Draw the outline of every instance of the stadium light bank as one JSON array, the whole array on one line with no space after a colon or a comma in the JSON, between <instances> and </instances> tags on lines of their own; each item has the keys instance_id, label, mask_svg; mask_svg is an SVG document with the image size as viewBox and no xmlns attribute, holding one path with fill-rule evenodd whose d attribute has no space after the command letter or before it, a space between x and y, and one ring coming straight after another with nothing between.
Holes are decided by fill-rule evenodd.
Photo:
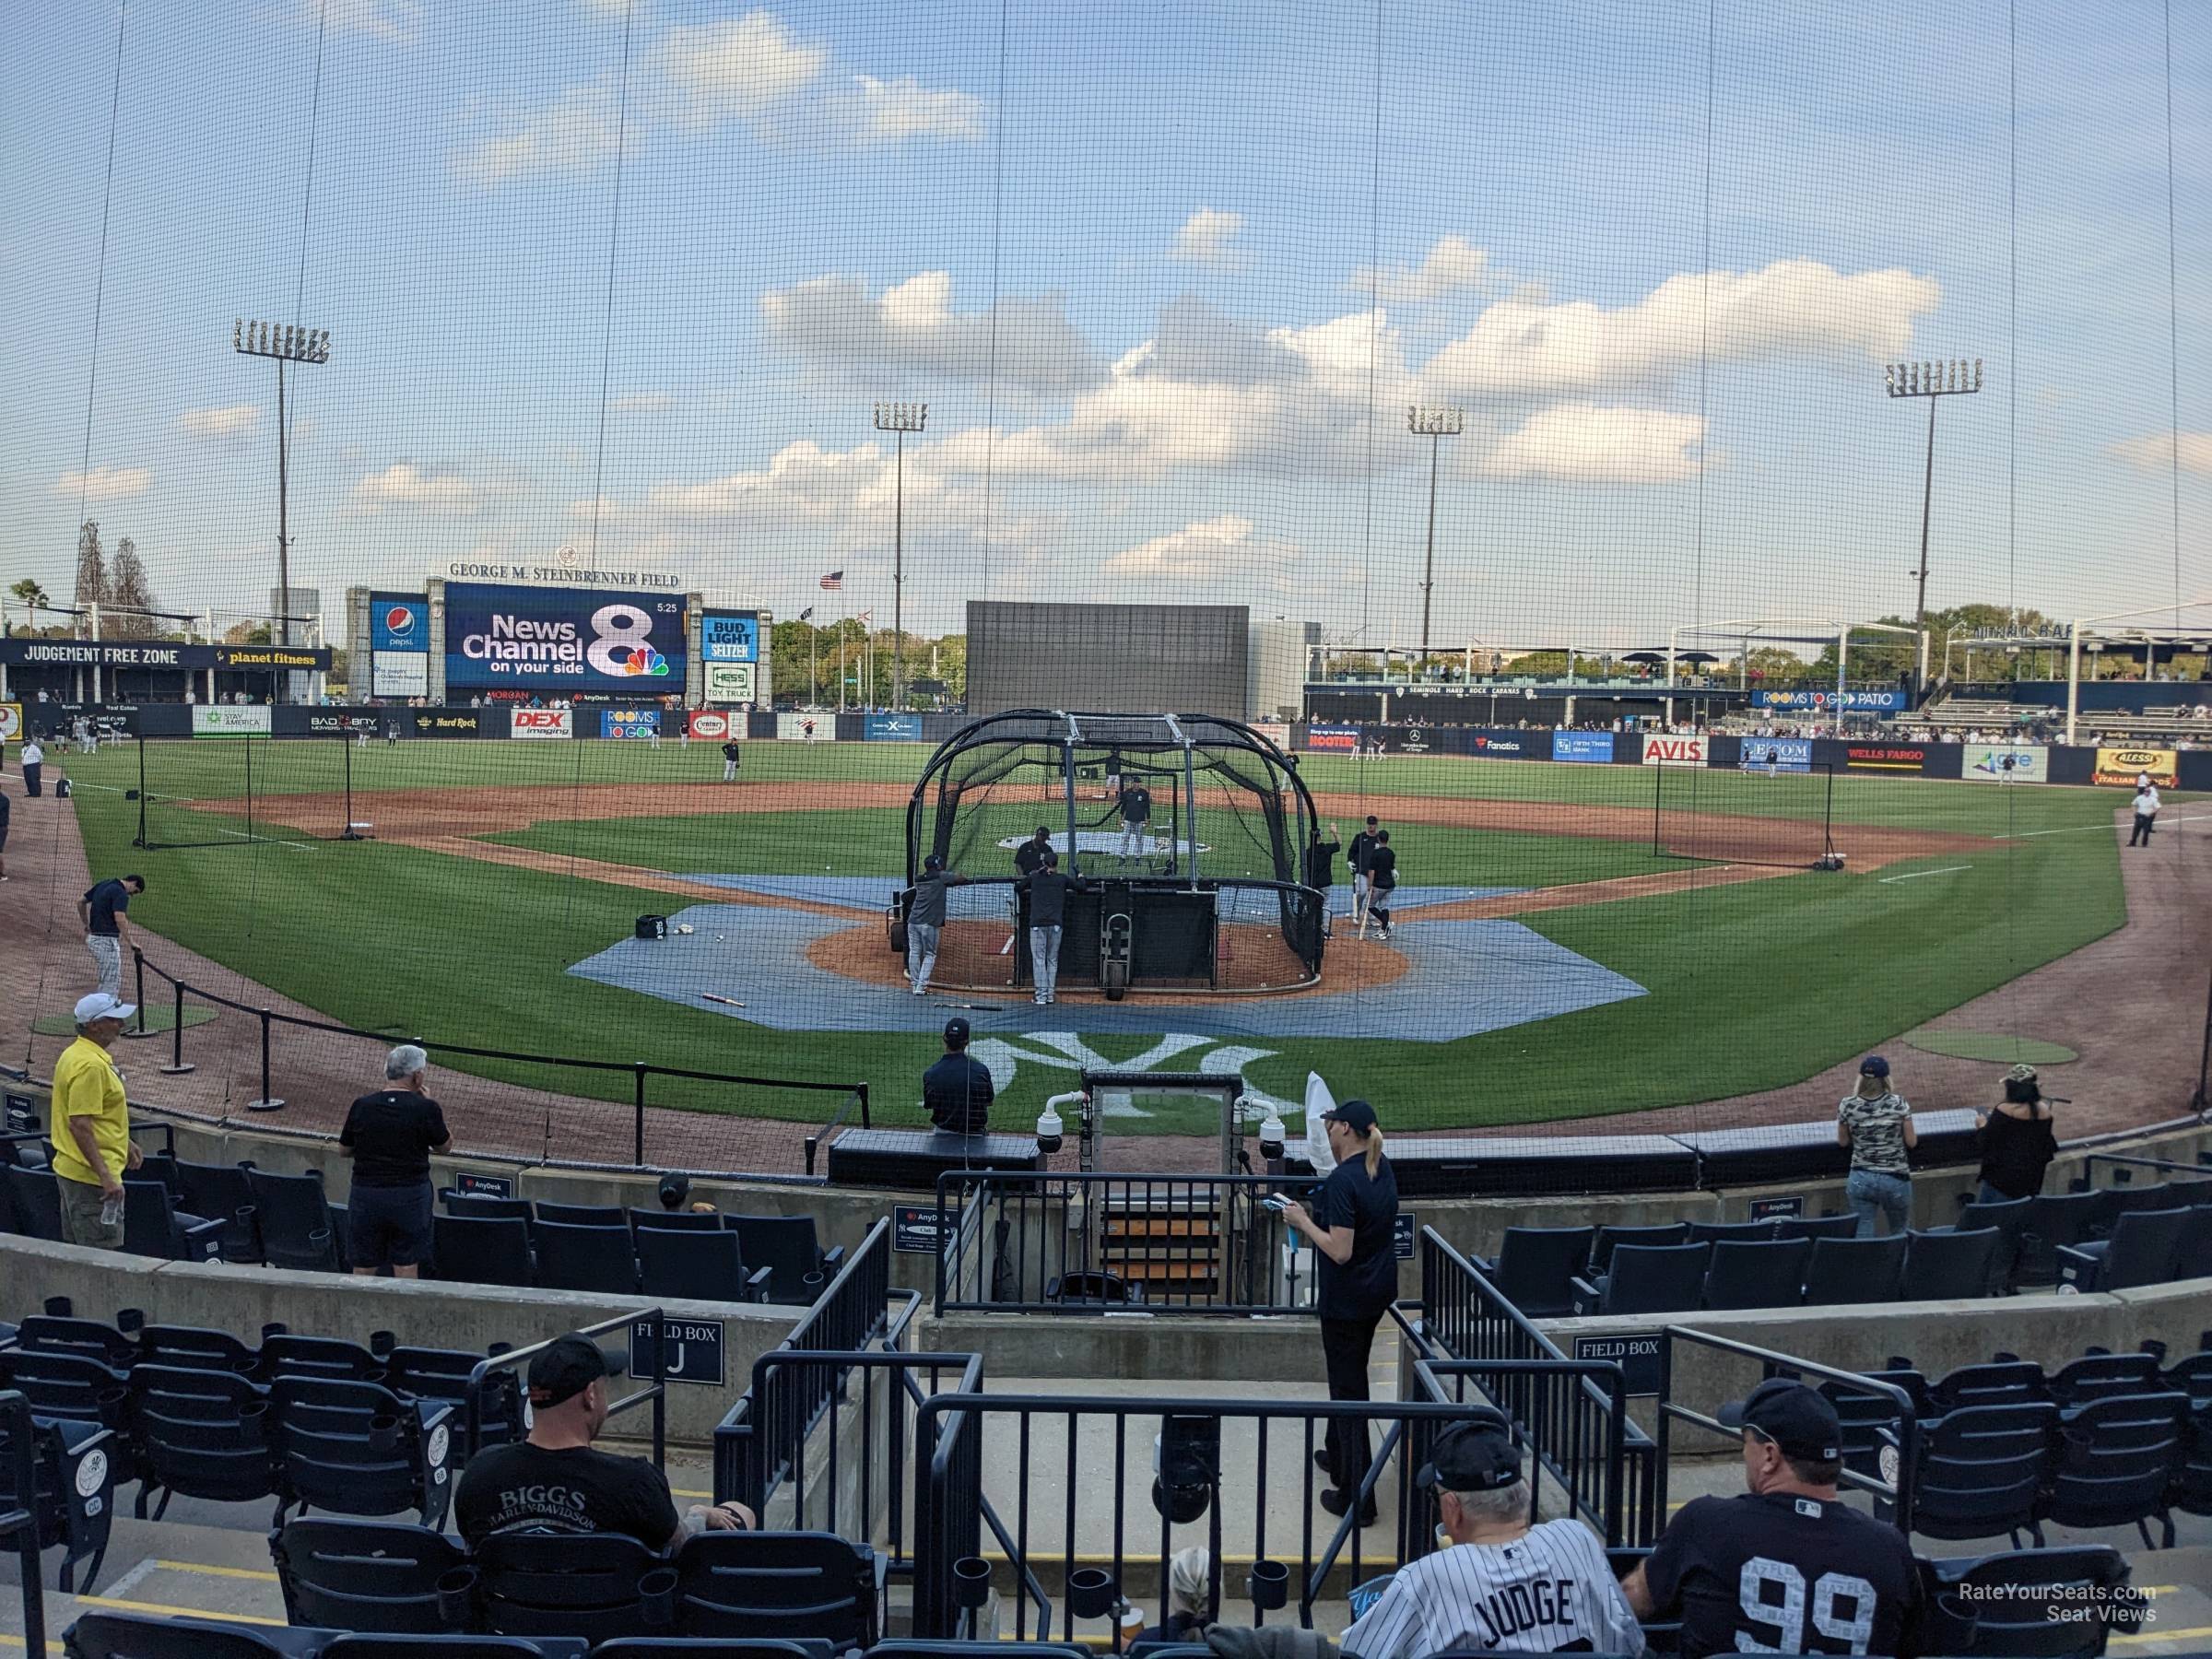
<instances>
[{"instance_id":1,"label":"stadium light bank","mask_svg":"<svg viewBox=\"0 0 2212 1659\"><path fill-rule=\"evenodd\" d=\"M278 591L285 598L278 609L279 646L291 644L288 519L288 429L286 413L284 364L288 361L304 365L327 363L330 356L330 330L240 318L233 321L233 349L238 354L275 359L277 371L278 529Z\"/></svg>"},{"instance_id":2,"label":"stadium light bank","mask_svg":"<svg viewBox=\"0 0 2212 1659\"><path fill-rule=\"evenodd\" d=\"M897 450L895 503L893 704L898 712L907 710L903 645L902 594L903 571L903 436L909 431L920 432L924 429L928 408L927 403L877 401L874 406L874 424L876 430L895 432Z\"/></svg>"},{"instance_id":3,"label":"stadium light bank","mask_svg":"<svg viewBox=\"0 0 2212 1659\"><path fill-rule=\"evenodd\" d=\"M1924 698L1929 668L1929 643L1926 606L1929 537L1936 399L1948 395L1978 394L1983 388L1983 359L1977 358L1970 362L1963 359L1932 362L1890 363L1884 366L1886 392L1890 398L1928 398L1929 418L1924 478L1924 506L1918 569L1915 626L1920 637L1915 697Z\"/></svg>"}]
</instances>

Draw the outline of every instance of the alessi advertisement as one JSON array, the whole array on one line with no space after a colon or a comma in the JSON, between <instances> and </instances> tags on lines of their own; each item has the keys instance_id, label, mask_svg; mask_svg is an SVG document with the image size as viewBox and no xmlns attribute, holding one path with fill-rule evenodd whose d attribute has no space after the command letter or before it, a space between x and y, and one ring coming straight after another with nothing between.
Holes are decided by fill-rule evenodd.
<instances>
[{"instance_id":1,"label":"alessi advertisement","mask_svg":"<svg viewBox=\"0 0 2212 1659\"><path fill-rule=\"evenodd\" d=\"M2178 756L2174 749L2129 747L2098 747L2092 782L2098 784L2134 786L2141 774L2147 773L2152 782L2162 789L2178 787Z\"/></svg>"}]
</instances>

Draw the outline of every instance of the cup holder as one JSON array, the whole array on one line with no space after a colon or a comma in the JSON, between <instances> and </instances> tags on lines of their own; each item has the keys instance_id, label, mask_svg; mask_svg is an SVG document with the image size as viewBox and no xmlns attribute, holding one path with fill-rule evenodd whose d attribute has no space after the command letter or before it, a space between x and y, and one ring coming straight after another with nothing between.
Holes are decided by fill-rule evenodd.
<instances>
[{"instance_id":1,"label":"cup holder","mask_svg":"<svg viewBox=\"0 0 2212 1659\"><path fill-rule=\"evenodd\" d=\"M674 1569L659 1568L648 1571L640 1578L638 1585L641 1614L643 1624L650 1629L667 1629L675 1623L678 1576Z\"/></svg>"},{"instance_id":2,"label":"cup holder","mask_svg":"<svg viewBox=\"0 0 2212 1659\"><path fill-rule=\"evenodd\" d=\"M448 1569L437 1581L435 1591L440 1621L449 1631L465 1631L474 1623L479 1571L472 1565Z\"/></svg>"},{"instance_id":3,"label":"cup holder","mask_svg":"<svg viewBox=\"0 0 2212 1659\"><path fill-rule=\"evenodd\" d=\"M1069 1611L1074 1617L1088 1620L1105 1618L1112 1611L1117 1596L1117 1585L1112 1573L1100 1568L1082 1568L1071 1573L1066 1580L1066 1591Z\"/></svg>"},{"instance_id":4,"label":"cup holder","mask_svg":"<svg viewBox=\"0 0 2212 1659\"><path fill-rule=\"evenodd\" d=\"M1253 1563L1249 1583L1250 1597L1256 1609L1265 1612L1279 1610L1286 1606L1288 1599L1289 1571L1288 1565L1280 1560L1259 1559Z\"/></svg>"},{"instance_id":5,"label":"cup holder","mask_svg":"<svg viewBox=\"0 0 2212 1659\"><path fill-rule=\"evenodd\" d=\"M963 1609L979 1610L989 1602L992 1593L993 1570L989 1562L980 1557L971 1556L959 1559L953 1568L955 1600Z\"/></svg>"}]
</instances>

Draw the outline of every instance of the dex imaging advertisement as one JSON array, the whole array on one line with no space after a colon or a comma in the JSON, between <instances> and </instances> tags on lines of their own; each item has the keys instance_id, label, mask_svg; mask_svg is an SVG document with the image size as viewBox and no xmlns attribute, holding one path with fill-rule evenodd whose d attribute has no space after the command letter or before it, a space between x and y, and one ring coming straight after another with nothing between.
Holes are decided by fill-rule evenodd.
<instances>
[{"instance_id":1,"label":"dex imaging advertisement","mask_svg":"<svg viewBox=\"0 0 2212 1659\"><path fill-rule=\"evenodd\" d=\"M682 690L686 655L682 601L664 594L449 583L446 588L446 683L449 689L500 688L658 696Z\"/></svg>"}]
</instances>

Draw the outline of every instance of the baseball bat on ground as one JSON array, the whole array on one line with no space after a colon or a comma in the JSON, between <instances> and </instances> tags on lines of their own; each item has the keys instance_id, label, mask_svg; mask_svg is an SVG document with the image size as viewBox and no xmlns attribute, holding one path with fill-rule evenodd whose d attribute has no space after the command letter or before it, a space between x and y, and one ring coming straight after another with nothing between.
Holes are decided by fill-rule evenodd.
<instances>
[{"instance_id":1,"label":"baseball bat on ground","mask_svg":"<svg viewBox=\"0 0 2212 1659\"><path fill-rule=\"evenodd\" d=\"M740 1008L744 1008L747 1006L743 1002L712 993L701 993L702 1000Z\"/></svg>"}]
</instances>

